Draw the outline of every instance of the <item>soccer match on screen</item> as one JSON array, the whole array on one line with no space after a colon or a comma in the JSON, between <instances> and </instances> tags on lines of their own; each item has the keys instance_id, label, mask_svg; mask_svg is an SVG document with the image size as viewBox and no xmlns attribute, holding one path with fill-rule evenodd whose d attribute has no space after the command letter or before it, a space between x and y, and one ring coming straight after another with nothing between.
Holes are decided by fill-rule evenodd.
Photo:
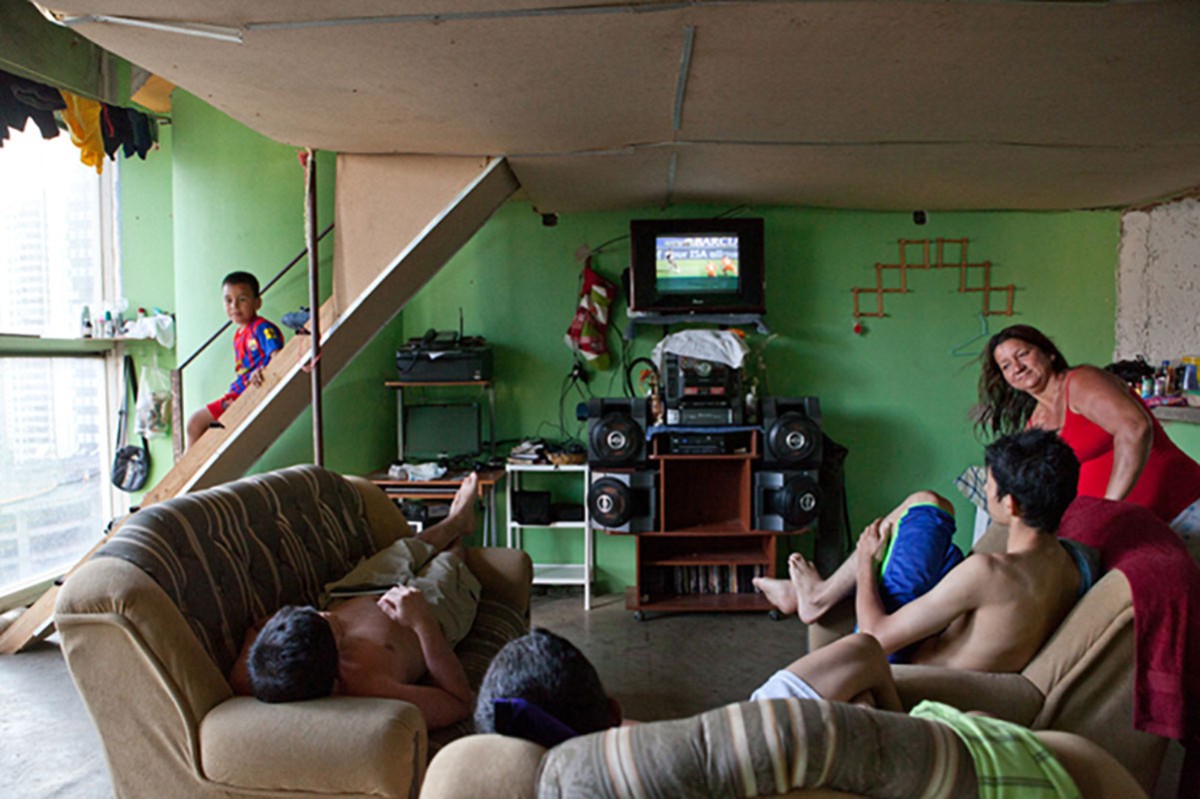
<instances>
[{"instance_id":1,"label":"soccer match on screen","mask_svg":"<svg viewBox=\"0 0 1200 799\"><path fill-rule=\"evenodd\" d=\"M738 287L738 237L730 235L712 236L661 236L656 239L656 283L659 292L735 292Z\"/></svg>"}]
</instances>

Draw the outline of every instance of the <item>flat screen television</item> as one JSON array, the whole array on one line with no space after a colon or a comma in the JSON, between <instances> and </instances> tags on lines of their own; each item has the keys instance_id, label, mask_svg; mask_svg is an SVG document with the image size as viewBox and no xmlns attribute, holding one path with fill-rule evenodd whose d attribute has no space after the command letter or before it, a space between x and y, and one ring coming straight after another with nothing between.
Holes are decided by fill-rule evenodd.
<instances>
[{"instance_id":1,"label":"flat screen television","mask_svg":"<svg viewBox=\"0 0 1200 799\"><path fill-rule=\"evenodd\" d=\"M718 219L632 220L631 225L632 258L629 309L634 314L759 314L765 313L763 227L762 218Z\"/></svg>"}]
</instances>

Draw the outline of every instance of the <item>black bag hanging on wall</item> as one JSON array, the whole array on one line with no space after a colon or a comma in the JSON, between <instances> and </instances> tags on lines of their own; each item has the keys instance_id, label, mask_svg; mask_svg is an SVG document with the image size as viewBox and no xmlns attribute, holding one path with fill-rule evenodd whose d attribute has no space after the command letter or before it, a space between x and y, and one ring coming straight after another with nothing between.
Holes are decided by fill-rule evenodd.
<instances>
[{"instance_id":1,"label":"black bag hanging on wall","mask_svg":"<svg viewBox=\"0 0 1200 799\"><path fill-rule=\"evenodd\" d=\"M119 415L115 454L112 471L112 483L121 490L131 492L140 490L146 483L150 468L150 456L146 438L142 436L140 446L127 444L126 440L129 398L130 394L137 395L137 384L132 357L127 354L124 358L124 368L125 382Z\"/></svg>"}]
</instances>

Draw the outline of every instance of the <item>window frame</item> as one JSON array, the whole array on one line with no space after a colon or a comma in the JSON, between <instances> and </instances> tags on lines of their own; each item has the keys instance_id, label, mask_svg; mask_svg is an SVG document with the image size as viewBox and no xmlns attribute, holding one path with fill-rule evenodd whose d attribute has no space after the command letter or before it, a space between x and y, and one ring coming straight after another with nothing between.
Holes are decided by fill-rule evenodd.
<instances>
[{"instance_id":1,"label":"window frame","mask_svg":"<svg viewBox=\"0 0 1200 799\"><path fill-rule=\"evenodd\" d=\"M123 378L124 345L118 341L48 338L0 333L0 358L24 357L53 358L103 357L104 401L102 405L102 429L99 437L104 489L101 493L101 517L111 520L121 513L118 509L128 506L128 498L112 484L103 468L113 461L116 429L115 417L124 387ZM102 299L122 297L123 287L120 259L119 213L120 171L119 161L106 160L104 171L98 176L97 189L99 193L100 284ZM80 553L80 559L38 575L32 575L0 587L0 613L31 604L78 564L90 552L90 548ZM102 540L102 534L96 538L96 545ZM79 169L89 168L80 163Z\"/></svg>"}]
</instances>

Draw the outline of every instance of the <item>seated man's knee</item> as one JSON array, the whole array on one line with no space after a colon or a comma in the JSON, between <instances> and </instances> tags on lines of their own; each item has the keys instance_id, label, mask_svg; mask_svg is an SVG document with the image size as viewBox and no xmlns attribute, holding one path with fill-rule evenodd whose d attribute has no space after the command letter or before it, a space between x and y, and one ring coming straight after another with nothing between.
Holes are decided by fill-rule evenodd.
<instances>
[{"instance_id":1,"label":"seated man's knee","mask_svg":"<svg viewBox=\"0 0 1200 799\"><path fill-rule=\"evenodd\" d=\"M924 489L915 492L908 497L903 504L905 508L917 505L933 505L940 508L951 515L954 515L954 506L949 500L933 491Z\"/></svg>"},{"instance_id":2,"label":"seated man's knee","mask_svg":"<svg viewBox=\"0 0 1200 799\"><path fill-rule=\"evenodd\" d=\"M860 632L852 634L845 639L846 654L867 663L877 661L886 664L886 655L880 642L872 635Z\"/></svg>"}]
</instances>

